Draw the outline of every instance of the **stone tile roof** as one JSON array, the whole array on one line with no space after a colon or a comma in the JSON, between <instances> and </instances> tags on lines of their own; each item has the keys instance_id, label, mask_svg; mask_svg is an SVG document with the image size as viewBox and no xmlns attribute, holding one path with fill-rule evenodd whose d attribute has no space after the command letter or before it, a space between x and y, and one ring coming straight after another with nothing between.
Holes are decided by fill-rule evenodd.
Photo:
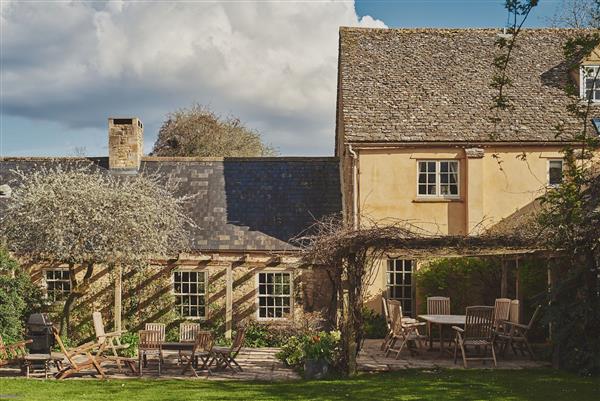
<instances>
[{"instance_id":1,"label":"stone tile roof","mask_svg":"<svg viewBox=\"0 0 600 401\"><path fill-rule=\"evenodd\" d=\"M190 234L191 249L198 251L283 251L297 249L289 240L307 230L316 220L326 215L341 212L341 199L338 162L336 158L303 157L299 158L194 159L190 158L155 158L149 157L142 160L141 170L149 174L156 173L173 178L178 181L180 194L196 194L186 205L186 210L198 226ZM43 166L50 167L60 165L67 168L92 162L102 171L107 171L108 158L0 158L0 185L8 183L12 186L19 185L12 170L32 171ZM6 200L0 198L0 209Z\"/></svg>"},{"instance_id":2,"label":"stone tile roof","mask_svg":"<svg viewBox=\"0 0 600 401\"><path fill-rule=\"evenodd\" d=\"M564 60L562 47L566 40L581 31L569 29L532 29L522 31L514 51L510 76L514 82L507 92L515 109L501 115L502 123L495 126L491 119L492 97L498 92L489 86L495 69L492 64L496 49L494 45L499 29L397 29L341 28L340 32L338 112L343 122L344 142L435 142L532 141L541 142L566 140L576 131L578 122L565 110L571 99L563 91L568 79L567 64ZM559 139L555 138L557 125L563 126L566 135ZM598 114L600 108L594 107L594 113Z\"/></svg>"}]
</instances>

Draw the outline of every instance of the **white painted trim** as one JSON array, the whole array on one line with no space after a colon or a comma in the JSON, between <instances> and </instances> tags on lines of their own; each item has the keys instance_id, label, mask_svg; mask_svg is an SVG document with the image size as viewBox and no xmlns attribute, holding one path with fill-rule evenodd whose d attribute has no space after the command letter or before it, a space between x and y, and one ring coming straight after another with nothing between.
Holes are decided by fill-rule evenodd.
<instances>
[{"instance_id":1,"label":"white painted trim","mask_svg":"<svg viewBox=\"0 0 600 401\"><path fill-rule=\"evenodd\" d=\"M547 181L546 179L547 185L548 187L553 188L558 186L561 184L551 184L550 181L550 166L552 162L560 162L561 164L561 169L564 174L564 160L560 158L548 158L547 161L547 167L546 171L547 175Z\"/></svg>"},{"instance_id":2,"label":"white painted trim","mask_svg":"<svg viewBox=\"0 0 600 401\"><path fill-rule=\"evenodd\" d=\"M187 320L192 320L205 321L208 319L209 311L209 306L208 302L209 294L209 282L210 276L208 273L208 269L204 268L196 268L179 268L173 269L170 273L170 283L171 295L174 297L178 296L174 289L174 274L177 272L193 272L200 273L204 274L204 283L205 289L204 293L205 311L204 316L184 316L180 315L180 310L176 310L176 313L183 318ZM186 294L189 295L195 295L193 294Z\"/></svg>"},{"instance_id":3,"label":"white painted trim","mask_svg":"<svg viewBox=\"0 0 600 401\"><path fill-rule=\"evenodd\" d=\"M600 69L600 65L582 65L580 68L580 98L587 102L587 99L585 91L585 69L588 68L594 69L594 74L596 74L595 70ZM595 92L596 91L592 90L592 103L599 103L600 99L595 99ZM600 83L596 82L594 87L600 85ZM600 80L600 75L598 77Z\"/></svg>"},{"instance_id":4,"label":"white painted trim","mask_svg":"<svg viewBox=\"0 0 600 401\"><path fill-rule=\"evenodd\" d=\"M255 301L256 313L256 317L257 321L284 321L291 320L294 314L295 305L294 304L294 270L288 267L281 269L273 268L269 268L258 271L255 274L255 288L256 294ZM283 317L279 318L275 317L260 317L260 309L259 276L260 273L288 273L290 276L290 317Z\"/></svg>"},{"instance_id":5,"label":"white painted trim","mask_svg":"<svg viewBox=\"0 0 600 401\"><path fill-rule=\"evenodd\" d=\"M417 162L416 193L416 199L460 199L461 195L461 159L417 159L416 162ZM440 165L441 162L457 162L457 195L441 195L440 192L441 192ZM432 162L436 163L436 194L433 195L429 194L419 194L419 187L420 163L422 162L426 163L428 162Z\"/></svg>"}]
</instances>

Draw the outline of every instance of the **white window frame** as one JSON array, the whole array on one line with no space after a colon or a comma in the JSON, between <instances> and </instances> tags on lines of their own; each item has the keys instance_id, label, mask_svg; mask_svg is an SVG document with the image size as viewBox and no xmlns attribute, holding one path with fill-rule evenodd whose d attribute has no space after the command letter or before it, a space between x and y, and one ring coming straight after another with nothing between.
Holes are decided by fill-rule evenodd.
<instances>
[{"instance_id":1,"label":"white window frame","mask_svg":"<svg viewBox=\"0 0 600 401\"><path fill-rule=\"evenodd\" d=\"M69 295L72 290L71 285L71 280L70 276L71 272L69 268L63 268L60 267L56 268L47 268L43 269L43 284L44 294L46 299L54 303L62 301ZM69 286L69 291L67 292L61 291L62 298L57 299L55 295L52 296L49 294L57 292L55 291L50 291L48 284L50 282L68 282ZM68 272L68 279L54 279L48 280L47 273L50 272Z\"/></svg>"},{"instance_id":2,"label":"white window frame","mask_svg":"<svg viewBox=\"0 0 600 401\"><path fill-rule=\"evenodd\" d=\"M461 181L460 160L456 159L438 159L440 160L432 159L417 160L416 194L417 198L442 199L460 199L461 193L461 187L460 183ZM457 175L457 194L455 195L449 194L441 195L441 172L440 163L443 162L451 162L456 163L457 167L456 173ZM433 162L436 166L436 170L435 174L436 178L436 194L419 194L419 187L420 167L421 163L431 163Z\"/></svg>"},{"instance_id":3,"label":"white window frame","mask_svg":"<svg viewBox=\"0 0 600 401\"><path fill-rule=\"evenodd\" d=\"M550 168L552 163L555 162L560 162L561 164L561 169L563 173L564 173L564 160L562 159L548 159L547 164L547 182L549 187L556 187L562 183L562 180L564 176L564 174L561 177L561 183L554 183L554 184L550 182Z\"/></svg>"},{"instance_id":4,"label":"white window frame","mask_svg":"<svg viewBox=\"0 0 600 401\"><path fill-rule=\"evenodd\" d=\"M270 269L266 270L262 270L256 273L255 284L256 282L256 316L257 320L263 321L278 320L288 320L293 317L294 309L294 303L293 299L294 289L294 273L290 270L273 270ZM260 307L261 309L260 300L261 296L260 289L260 274L289 274L289 285L290 287L288 295L271 295L272 297L276 297L280 298L289 297L289 313L287 316L283 315L280 317L260 317ZM267 298L270 295L266 295Z\"/></svg>"},{"instance_id":5,"label":"white window frame","mask_svg":"<svg viewBox=\"0 0 600 401\"><path fill-rule=\"evenodd\" d=\"M189 320L206 320L208 317L208 284L209 276L207 270L187 269L176 269L171 272L171 293L175 298L182 296L204 296L204 316L187 316L182 313L182 307L177 305L176 299L175 300L175 311L183 318ZM175 292L175 273L193 273L202 274L204 277L204 293L191 293Z\"/></svg>"},{"instance_id":6,"label":"white window frame","mask_svg":"<svg viewBox=\"0 0 600 401\"><path fill-rule=\"evenodd\" d=\"M416 288L415 275L417 268L416 260L412 259L396 258L388 258L385 262L385 289L386 297L389 299L399 300L402 305L404 315L414 317L416 310ZM410 299L404 296L398 298L392 298L390 292L390 287L401 287L405 288L410 287L410 292L411 310L405 310L404 301ZM411 276L410 285L402 284L397 284L395 280L390 280L390 275L393 274L402 273L404 284L404 277L407 271L406 268L406 262L411 262L411 268L410 272ZM401 263L402 267L401 271L390 272L390 263ZM404 288L401 292L404 294ZM393 285L391 281L394 281Z\"/></svg>"},{"instance_id":7,"label":"white window frame","mask_svg":"<svg viewBox=\"0 0 600 401\"><path fill-rule=\"evenodd\" d=\"M586 88L586 78L588 75L586 70L591 69L592 77L596 76L597 71L600 67L600 65L587 65L585 66L581 66L580 71L580 98L585 101L587 101ZM592 87L592 97L591 102L600 102L600 97L596 98L595 94L596 90L600 90L600 88L594 90ZM600 74L598 74L598 78L595 83L594 88L600 85Z\"/></svg>"}]
</instances>

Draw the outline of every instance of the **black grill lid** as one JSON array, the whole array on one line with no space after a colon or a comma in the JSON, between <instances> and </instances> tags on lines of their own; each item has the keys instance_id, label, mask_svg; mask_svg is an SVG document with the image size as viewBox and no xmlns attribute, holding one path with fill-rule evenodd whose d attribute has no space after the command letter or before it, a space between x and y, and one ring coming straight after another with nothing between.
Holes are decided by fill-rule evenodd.
<instances>
[{"instance_id":1,"label":"black grill lid","mask_svg":"<svg viewBox=\"0 0 600 401\"><path fill-rule=\"evenodd\" d=\"M52 326L52 322L49 319L47 314L45 313L35 313L31 315L30 316L28 320L28 325L50 326Z\"/></svg>"}]
</instances>

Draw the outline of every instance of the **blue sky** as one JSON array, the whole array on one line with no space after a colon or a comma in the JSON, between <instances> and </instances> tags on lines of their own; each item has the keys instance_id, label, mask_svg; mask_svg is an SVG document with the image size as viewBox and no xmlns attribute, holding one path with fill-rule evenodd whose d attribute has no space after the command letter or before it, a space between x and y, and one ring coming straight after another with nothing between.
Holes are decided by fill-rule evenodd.
<instances>
[{"instance_id":1,"label":"blue sky","mask_svg":"<svg viewBox=\"0 0 600 401\"><path fill-rule=\"evenodd\" d=\"M145 124L145 151L150 151L161 123L168 112L195 102L208 105L221 115L236 115L250 127L255 128L284 155L329 155L333 152L335 104L335 77L337 65L337 30L340 25L404 27L502 27L507 22L502 0L400 0L390 1L366 0L338 2L237 2L219 3L189 2L24 2L3 0L1 6L1 87L0 156L72 156L82 147L88 156L107 155L106 121L109 116L139 116ZM563 0L542 0L532 15L528 27L547 26Z\"/></svg>"}]
</instances>

